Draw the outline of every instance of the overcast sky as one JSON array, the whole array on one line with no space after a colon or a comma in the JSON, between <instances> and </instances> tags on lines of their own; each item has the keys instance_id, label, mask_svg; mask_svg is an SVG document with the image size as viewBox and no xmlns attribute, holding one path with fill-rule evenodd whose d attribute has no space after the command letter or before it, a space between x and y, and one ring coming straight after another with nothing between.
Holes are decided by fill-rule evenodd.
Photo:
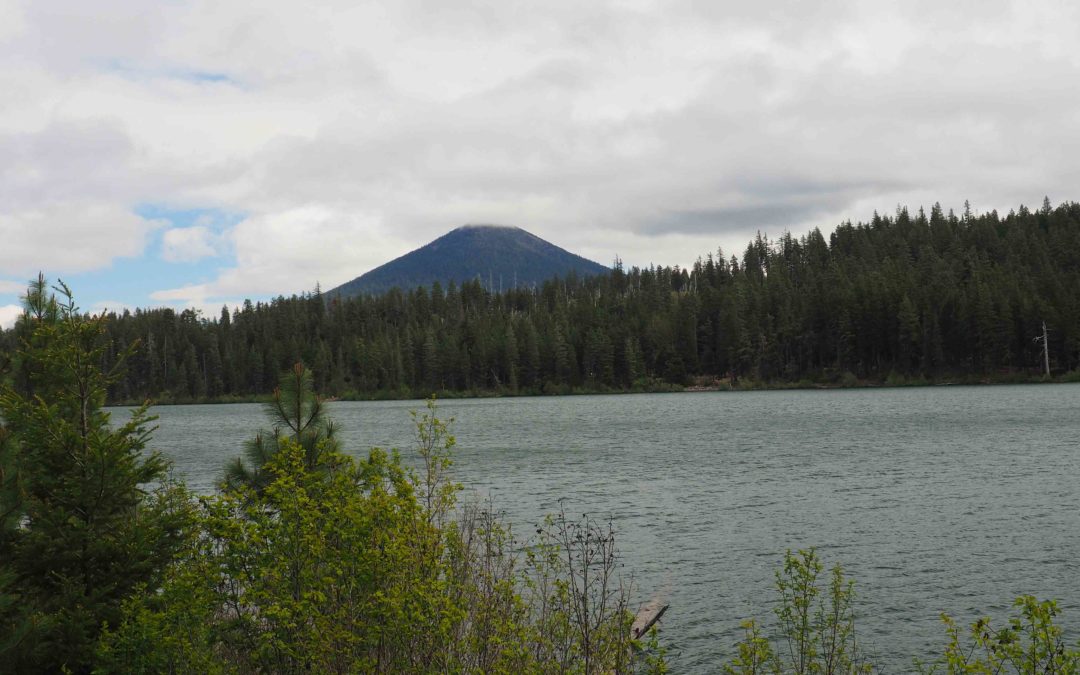
<instances>
[{"instance_id":1,"label":"overcast sky","mask_svg":"<svg viewBox=\"0 0 1080 675\"><path fill-rule=\"evenodd\" d=\"M84 308L163 305L219 308L222 304L337 285L465 223L510 223L606 265L618 254L628 265L687 264L708 251L740 252L753 232L830 230L840 221L937 201L958 211L967 198L977 211L1080 199L1080 16L1074 2L798 2L503 0L487 3L398 0L372 3L0 0L0 323L9 325L26 279L40 271L71 283Z\"/></svg>"}]
</instances>

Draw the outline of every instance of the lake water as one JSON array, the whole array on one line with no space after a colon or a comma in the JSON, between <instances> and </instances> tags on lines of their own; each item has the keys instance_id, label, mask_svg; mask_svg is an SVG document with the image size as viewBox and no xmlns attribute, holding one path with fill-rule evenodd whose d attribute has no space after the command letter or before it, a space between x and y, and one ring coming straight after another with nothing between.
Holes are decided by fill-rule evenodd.
<instances>
[{"instance_id":1,"label":"lake water","mask_svg":"<svg viewBox=\"0 0 1080 675\"><path fill-rule=\"evenodd\" d=\"M613 518L624 559L642 598L659 595L671 603L661 635L671 649L674 672L716 672L739 636L738 621L751 615L770 620L773 575L786 549L817 546L827 564L841 562L856 581L858 630L864 645L889 672L909 672L912 658L938 654L946 641L938 616L946 610L965 623L985 613L1003 620L1016 594L1060 599L1071 644L1076 642L1080 616L1080 384L1049 385L672 394L459 400L440 403L440 417L455 417L455 477L478 496L491 496L521 533L564 502L567 513ZM259 405L162 407L153 445L174 460L177 472L195 489L211 492L224 464L265 421ZM412 428L408 411L424 407L417 401L331 404L347 448L356 455L370 446L411 448Z\"/></svg>"}]
</instances>

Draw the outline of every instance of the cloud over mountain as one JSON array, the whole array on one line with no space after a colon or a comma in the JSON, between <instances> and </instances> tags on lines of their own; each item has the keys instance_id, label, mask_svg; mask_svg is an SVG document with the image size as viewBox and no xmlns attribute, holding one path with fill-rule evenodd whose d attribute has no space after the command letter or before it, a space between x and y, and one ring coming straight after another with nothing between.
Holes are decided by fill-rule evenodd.
<instances>
[{"instance_id":1,"label":"cloud over mountain","mask_svg":"<svg viewBox=\"0 0 1080 675\"><path fill-rule=\"evenodd\" d=\"M1077 197L1080 89L1063 85L1080 77L1080 20L1075 7L1058 2L911 3L895 6L856 2L772 3L609 1L331 3L312 8L271 0L256 7L198 1L150 6L133 0L92 7L71 1L46 2L4 2L0 17L0 239L0 277L112 269L121 284L127 258L165 256L167 262L201 266L185 283L162 282L152 289L174 302L281 293L337 284L462 222L513 222L596 260L686 263L701 250L739 248L753 231L824 226L903 204L972 202L978 210ZM146 204L244 214L209 238L187 225L139 215Z\"/></svg>"}]
</instances>

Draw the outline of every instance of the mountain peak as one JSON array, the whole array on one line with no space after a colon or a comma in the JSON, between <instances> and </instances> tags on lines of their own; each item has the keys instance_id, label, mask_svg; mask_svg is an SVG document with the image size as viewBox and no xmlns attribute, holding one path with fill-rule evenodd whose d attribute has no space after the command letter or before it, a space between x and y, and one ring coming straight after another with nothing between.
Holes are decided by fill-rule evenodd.
<instances>
[{"instance_id":1,"label":"mountain peak","mask_svg":"<svg viewBox=\"0 0 1080 675\"><path fill-rule=\"evenodd\" d=\"M330 292L344 296L383 293L395 287L407 290L421 286L431 286L437 281L446 287L451 282L460 283L478 278L495 289L537 284L554 277L575 273L581 276L605 274L608 268L558 247L516 226L492 224L466 224L455 229L424 246L364 274Z\"/></svg>"},{"instance_id":2,"label":"mountain peak","mask_svg":"<svg viewBox=\"0 0 1080 675\"><path fill-rule=\"evenodd\" d=\"M489 223L467 223L455 229L454 231L481 230L514 230L525 231L521 228L513 225Z\"/></svg>"}]
</instances>

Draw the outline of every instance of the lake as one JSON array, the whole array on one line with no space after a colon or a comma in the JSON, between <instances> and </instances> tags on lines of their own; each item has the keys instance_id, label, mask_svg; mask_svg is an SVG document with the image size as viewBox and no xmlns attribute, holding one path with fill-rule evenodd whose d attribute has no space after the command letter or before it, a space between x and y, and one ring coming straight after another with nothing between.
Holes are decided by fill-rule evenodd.
<instances>
[{"instance_id":1,"label":"lake","mask_svg":"<svg viewBox=\"0 0 1080 675\"><path fill-rule=\"evenodd\" d=\"M864 646L888 672L910 672L912 656L927 658L941 652L946 640L938 615L947 610L965 625L980 615L992 615L1002 624L1014 596L1023 593L1060 600L1071 643L1076 643L1080 615L1080 384L700 393L455 400L439 403L440 417L455 417L455 477L474 494L491 498L521 533L563 503L568 513L613 519L628 572L632 569L641 600L658 594L671 603L661 636L671 649L673 672L716 672L740 635L738 621L751 615L770 620L773 575L786 549L816 546L827 564L840 561L856 581L858 631ZM266 421L258 404L158 407L159 423L152 445L174 460L176 471L196 490L211 492L223 466ZM357 455L371 446L411 448L412 428L408 410L423 409L422 401L336 403L329 406L347 449Z\"/></svg>"}]
</instances>

